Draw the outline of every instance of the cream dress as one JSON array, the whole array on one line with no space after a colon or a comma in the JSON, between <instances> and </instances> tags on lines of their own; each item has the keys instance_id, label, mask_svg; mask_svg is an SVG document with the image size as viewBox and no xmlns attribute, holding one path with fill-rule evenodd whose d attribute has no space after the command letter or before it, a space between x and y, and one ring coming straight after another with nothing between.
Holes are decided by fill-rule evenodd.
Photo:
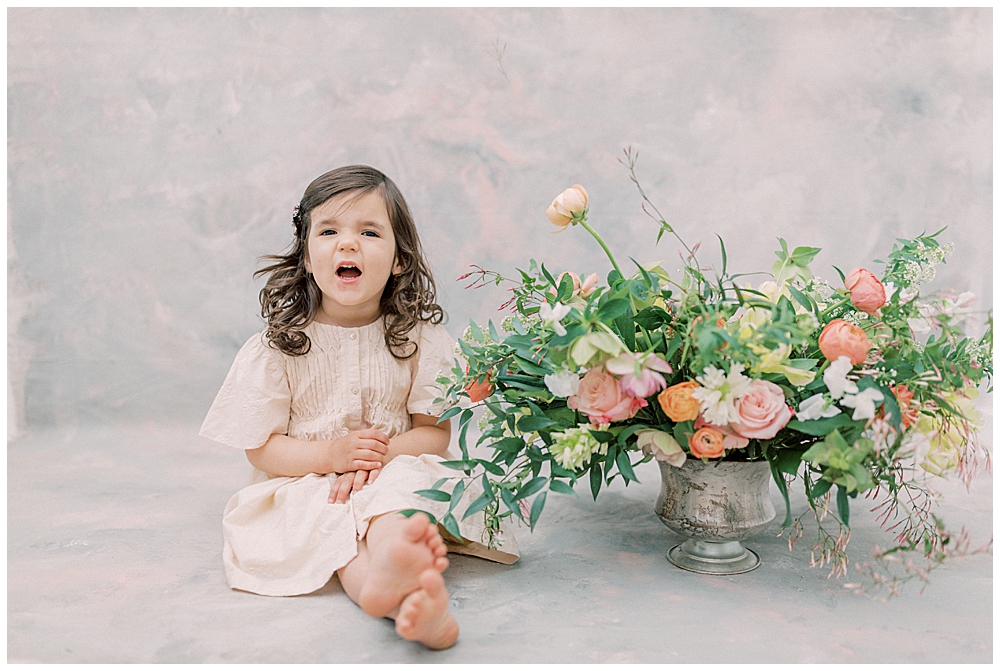
<instances>
[{"instance_id":1,"label":"cream dress","mask_svg":"<svg viewBox=\"0 0 1000 671\"><path fill-rule=\"evenodd\" d=\"M200 435L244 451L262 446L272 434L283 434L302 440L332 440L358 430L377 428L392 438L411 429L410 414L441 415L433 401L439 394L434 380L452 368L453 341L442 326L422 322L409 335L418 345L418 353L406 362L393 358L385 343L382 319L367 326L346 328L313 322L303 330L312 342L309 354L293 358L269 346L262 332L250 338L240 350L201 428ZM351 562L372 518L385 513L411 508L426 510L440 519L449 506L412 493L431 486L441 478L460 476L460 472L440 465L439 456L397 456L383 470L375 482L352 495L346 504L327 503L332 476L312 474L299 477L277 477L254 469L248 486L234 495L228 503L223 517L225 570L230 587L264 595L283 596L306 594L324 586L336 570ZM476 513L460 523L463 539L450 539L449 550L511 564L518 556L510 530L502 534L499 549L485 549L482 516ZM470 486L457 510L463 510L483 490Z\"/></svg>"}]
</instances>

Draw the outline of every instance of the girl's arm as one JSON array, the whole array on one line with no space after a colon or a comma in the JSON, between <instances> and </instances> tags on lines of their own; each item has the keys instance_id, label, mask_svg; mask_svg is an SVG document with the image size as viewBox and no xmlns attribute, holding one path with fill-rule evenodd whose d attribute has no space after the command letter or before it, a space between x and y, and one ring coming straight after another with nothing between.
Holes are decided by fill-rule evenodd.
<instances>
[{"instance_id":1,"label":"girl's arm","mask_svg":"<svg viewBox=\"0 0 1000 671\"><path fill-rule=\"evenodd\" d=\"M396 456L405 455L418 456L422 454L433 454L442 456L448 448L450 440L450 420L446 420L438 424L438 417L417 414L410 414L412 429L389 440L388 451L385 459L386 463Z\"/></svg>"},{"instance_id":2,"label":"girl's arm","mask_svg":"<svg viewBox=\"0 0 1000 671\"><path fill-rule=\"evenodd\" d=\"M282 434L272 434L264 445L258 448L246 451L247 458L254 467L269 474L280 476L300 476L312 473L323 475L330 473L343 473L351 471L380 469L388 459L386 455L390 441L383 432L373 429L349 433L336 441L309 441L296 439Z\"/></svg>"}]
</instances>

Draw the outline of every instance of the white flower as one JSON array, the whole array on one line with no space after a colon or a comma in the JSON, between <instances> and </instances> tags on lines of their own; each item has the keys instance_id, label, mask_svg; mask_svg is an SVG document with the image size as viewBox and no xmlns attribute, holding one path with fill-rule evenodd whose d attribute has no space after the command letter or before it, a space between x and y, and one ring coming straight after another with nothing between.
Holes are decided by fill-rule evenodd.
<instances>
[{"instance_id":1,"label":"white flower","mask_svg":"<svg viewBox=\"0 0 1000 671\"><path fill-rule=\"evenodd\" d=\"M561 321L571 310L570 306L565 306L558 302L555 305L550 307L547 303L541 303L539 311L539 315L545 324L552 327L559 336L566 335L566 329L562 326Z\"/></svg>"},{"instance_id":2,"label":"white flower","mask_svg":"<svg viewBox=\"0 0 1000 671\"><path fill-rule=\"evenodd\" d=\"M738 363L732 363L728 377L723 370L710 366L706 367L702 376L695 377L701 387L693 392L691 396L699 401L704 418L708 423L720 426L724 426L738 418L735 401L747 392L751 384L751 380L742 374L744 366Z\"/></svg>"},{"instance_id":3,"label":"white flower","mask_svg":"<svg viewBox=\"0 0 1000 671\"><path fill-rule=\"evenodd\" d=\"M544 381L548 389L554 396L563 398L575 395L578 390L580 382L580 376L573 372L565 368L555 373L544 376Z\"/></svg>"},{"instance_id":4,"label":"white flower","mask_svg":"<svg viewBox=\"0 0 1000 671\"><path fill-rule=\"evenodd\" d=\"M907 321L910 328L915 334L922 333L926 333L931 331L933 327L933 321L922 315L915 318L909 318Z\"/></svg>"},{"instance_id":5,"label":"white flower","mask_svg":"<svg viewBox=\"0 0 1000 671\"><path fill-rule=\"evenodd\" d=\"M884 399L883 394L878 390L872 387L869 387L858 393L853 395L847 395L840 401L841 405L855 408L851 419L856 420L874 419L875 415L875 403L880 402Z\"/></svg>"},{"instance_id":6,"label":"white flower","mask_svg":"<svg viewBox=\"0 0 1000 671\"><path fill-rule=\"evenodd\" d=\"M840 409L833 405L832 400L827 400L823 394L817 394L801 402L796 417L800 421L816 420L822 418L829 418L841 413Z\"/></svg>"},{"instance_id":7,"label":"white flower","mask_svg":"<svg viewBox=\"0 0 1000 671\"><path fill-rule=\"evenodd\" d=\"M677 440L670 434L655 430L644 430L637 433L637 445L646 455L653 455L657 461L664 461L675 467L681 467L686 459L686 455Z\"/></svg>"},{"instance_id":8,"label":"white flower","mask_svg":"<svg viewBox=\"0 0 1000 671\"><path fill-rule=\"evenodd\" d=\"M846 393L852 394L857 393L857 388L856 384L846 378L847 373L851 371L853 366L849 357L845 356L840 356L836 361L831 363L824 373L823 378L826 385L833 399L839 399Z\"/></svg>"},{"instance_id":9,"label":"white flower","mask_svg":"<svg viewBox=\"0 0 1000 671\"><path fill-rule=\"evenodd\" d=\"M548 447L556 462L565 468L575 470L589 461L593 454L607 454L607 445L600 443L592 436L591 431L598 427L588 424L581 424L574 428L569 428L563 432L554 432L550 435L556 440Z\"/></svg>"}]
</instances>

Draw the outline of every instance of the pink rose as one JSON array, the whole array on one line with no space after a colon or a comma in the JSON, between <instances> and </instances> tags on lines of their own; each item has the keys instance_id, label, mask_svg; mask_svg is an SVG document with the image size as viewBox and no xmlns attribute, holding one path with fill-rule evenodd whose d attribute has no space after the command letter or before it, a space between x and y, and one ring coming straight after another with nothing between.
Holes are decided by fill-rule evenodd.
<instances>
[{"instance_id":1,"label":"pink rose","mask_svg":"<svg viewBox=\"0 0 1000 671\"><path fill-rule=\"evenodd\" d=\"M643 399L633 397L622 390L618 380L602 366L589 369L580 382L577 394L568 398L567 402L569 407L584 413L588 416L590 422L599 425L632 418L638 410L646 406L647 402Z\"/></svg>"},{"instance_id":2,"label":"pink rose","mask_svg":"<svg viewBox=\"0 0 1000 671\"><path fill-rule=\"evenodd\" d=\"M869 270L862 268L855 268L848 273L845 279L845 287L850 291L852 304L858 309L872 315L886 303L885 287Z\"/></svg>"},{"instance_id":3,"label":"pink rose","mask_svg":"<svg viewBox=\"0 0 1000 671\"><path fill-rule=\"evenodd\" d=\"M731 422L731 427L741 435L747 438L766 439L772 438L786 425L793 415L792 410L785 401L785 397L780 387L772 382L756 379L751 384L747 392L735 402L738 419Z\"/></svg>"},{"instance_id":4,"label":"pink rose","mask_svg":"<svg viewBox=\"0 0 1000 671\"><path fill-rule=\"evenodd\" d=\"M847 356L853 365L858 365L864 362L868 352L873 346L863 329L840 319L833 319L823 330L818 340L819 347L824 356L831 361L835 361L841 356Z\"/></svg>"},{"instance_id":5,"label":"pink rose","mask_svg":"<svg viewBox=\"0 0 1000 671\"><path fill-rule=\"evenodd\" d=\"M703 417L699 416L695 421L694 426L696 430L703 428L710 428L720 433L723 437L723 447L727 450L741 449L746 447L749 442L748 438L738 434L729 426L720 426L708 423Z\"/></svg>"}]
</instances>

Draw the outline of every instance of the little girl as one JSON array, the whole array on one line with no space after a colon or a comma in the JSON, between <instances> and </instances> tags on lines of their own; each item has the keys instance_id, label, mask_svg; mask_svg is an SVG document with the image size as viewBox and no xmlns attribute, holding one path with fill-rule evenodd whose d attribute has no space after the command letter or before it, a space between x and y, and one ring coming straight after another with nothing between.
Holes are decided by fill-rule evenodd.
<instances>
[{"instance_id":1,"label":"little girl","mask_svg":"<svg viewBox=\"0 0 1000 671\"><path fill-rule=\"evenodd\" d=\"M268 277L260 297L267 328L243 345L202 427L200 435L243 450L254 468L250 485L231 497L224 514L224 564L230 587L264 595L285 596L309 593L323 587L336 571L347 594L370 616L394 618L398 635L433 648L448 648L458 639L458 625L448 610L449 597L441 574L448 565L446 544L424 514L405 517L397 512L415 507L443 517L448 507L412 493L459 473L440 465L450 442L450 422L437 422L435 379L452 368L453 342L439 322L444 318L409 210L395 183L368 166L348 166L327 173L310 183L293 215L294 241L288 254L265 257L275 262L257 272ZM475 515L461 523L462 536L452 550L474 554L483 530ZM489 557L507 563L518 558L509 537L503 550ZM461 511L478 492L466 492Z\"/></svg>"}]
</instances>

